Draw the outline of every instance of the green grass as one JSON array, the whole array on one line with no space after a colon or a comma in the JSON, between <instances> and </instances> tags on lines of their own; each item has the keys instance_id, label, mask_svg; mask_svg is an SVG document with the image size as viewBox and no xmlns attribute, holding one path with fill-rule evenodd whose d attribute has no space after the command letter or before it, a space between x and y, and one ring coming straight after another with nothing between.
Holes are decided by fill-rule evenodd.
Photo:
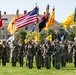
<instances>
[{"instance_id":1,"label":"green grass","mask_svg":"<svg viewBox=\"0 0 76 75\"><path fill-rule=\"evenodd\" d=\"M35 63L33 69L28 69L25 65L25 62L23 67L18 66L20 65L19 64L18 62L16 67L12 67L11 64L12 63L7 63L7 65L5 66L0 65L0 75L76 75L76 68L75 68L73 63L67 63L67 64L65 68L60 67L62 68L58 70L51 66L51 69L47 70L46 68L42 68L39 70L37 69Z\"/></svg>"}]
</instances>

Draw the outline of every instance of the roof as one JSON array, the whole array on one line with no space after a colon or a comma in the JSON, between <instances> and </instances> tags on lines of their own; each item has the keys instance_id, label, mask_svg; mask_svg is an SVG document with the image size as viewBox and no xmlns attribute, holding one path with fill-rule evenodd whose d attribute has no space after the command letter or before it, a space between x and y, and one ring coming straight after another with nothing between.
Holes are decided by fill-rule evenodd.
<instances>
[{"instance_id":1,"label":"roof","mask_svg":"<svg viewBox=\"0 0 76 75\"><path fill-rule=\"evenodd\" d=\"M5 14L7 15L2 15L2 19L5 18L9 19L5 22L9 23L15 15L16 14ZM19 15L22 16L22 14ZM3 22L4 24L4 19Z\"/></svg>"}]
</instances>

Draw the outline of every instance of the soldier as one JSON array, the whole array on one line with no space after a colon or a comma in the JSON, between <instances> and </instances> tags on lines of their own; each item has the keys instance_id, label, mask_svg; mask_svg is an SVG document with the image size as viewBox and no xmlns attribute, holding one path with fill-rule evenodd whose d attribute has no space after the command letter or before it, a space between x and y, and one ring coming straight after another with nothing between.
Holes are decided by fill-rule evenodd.
<instances>
[{"instance_id":1,"label":"soldier","mask_svg":"<svg viewBox=\"0 0 76 75\"><path fill-rule=\"evenodd\" d=\"M27 62L27 67L30 69L34 68L33 67L33 61L34 49L34 45L32 44L32 40L29 40L27 46L27 58L26 62L27 60L26 64Z\"/></svg>"},{"instance_id":2,"label":"soldier","mask_svg":"<svg viewBox=\"0 0 76 75\"><path fill-rule=\"evenodd\" d=\"M55 56L54 55L55 60L54 58L55 62L55 67L56 69L60 69L61 58L62 50L61 46L60 46L59 42L56 42L55 52L54 50Z\"/></svg>"},{"instance_id":3,"label":"soldier","mask_svg":"<svg viewBox=\"0 0 76 75\"><path fill-rule=\"evenodd\" d=\"M27 54L28 48L28 44L26 42L25 47L25 52L24 50L26 61L26 66L28 66L27 61Z\"/></svg>"},{"instance_id":4,"label":"soldier","mask_svg":"<svg viewBox=\"0 0 76 75\"><path fill-rule=\"evenodd\" d=\"M17 47L14 40L13 42L12 40L11 50L12 48L12 66L16 66L16 64L17 54L18 50Z\"/></svg>"},{"instance_id":5,"label":"soldier","mask_svg":"<svg viewBox=\"0 0 76 75\"><path fill-rule=\"evenodd\" d=\"M71 62L72 63L73 59L72 61L73 53L73 43L71 41L68 46L68 62Z\"/></svg>"},{"instance_id":6,"label":"soldier","mask_svg":"<svg viewBox=\"0 0 76 75\"><path fill-rule=\"evenodd\" d=\"M76 68L76 41L73 46L74 52L74 65Z\"/></svg>"},{"instance_id":7,"label":"soldier","mask_svg":"<svg viewBox=\"0 0 76 75\"><path fill-rule=\"evenodd\" d=\"M62 47L62 51L61 60L61 66L64 67L66 66L66 62L68 58L68 46L67 45L63 40L60 45Z\"/></svg>"},{"instance_id":8,"label":"soldier","mask_svg":"<svg viewBox=\"0 0 76 75\"><path fill-rule=\"evenodd\" d=\"M6 61L7 57L7 50L6 41L3 41L2 44L2 65L5 66L6 66L6 63L7 59Z\"/></svg>"},{"instance_id":9,"label":"soldier","mask_svg":"<svg viewBox=\"0 0 76 75\"><path fill-rule=\"evenodd\" d=\"M53 49L51 45L50 41L47 40L45 43L44 56L44 61L46 69L50 69L51 65L51 59L52 49Z\"/></svg>"},{"instance_id":10,"label":"soldier","mask_svg":"<svg viewBox=\"0 0 76 75\"><path fill-rule=\"evenodd\" d=\"M35 56L36 60L36 65L39 70L41 67L41 61L42 57L41 59L42 55L42 51L41 53L42 48L40 44L41 43L37 43L35 50L36 50Z\"/></svg>"},{"instance_id":11,"label":"soldier","mask_svg":"<svg viewBox=\"0 0 76 75\"><path fill-rule=\"evenodd\" d=\"M54 68L55 66L55 52L56 42L54 40L54 43L53 41L51 45L53 49L52 56L52 63Z\"/></svg>"},{"instance_id":12,"label":"soldier","mask_svg":"<svg viewBox=\"0 0 76 75\"><path fill-rule=\"evenodd\" d=\"M10 44L9 46L8 42L6 42L7 48L7 62L10 62Z\"/></svg>"},{"instance_id":13,"label":"soldier","mask_svg":"<svg viewBox=\"0 0 76 75\"><path fill-rule=\"evenodd\" d=\"M41 50L42 55L41 58L41 67L44 67L44 50L45 46L44 48L45 40L41 40L43 41L40 41L40 45L42 49Z\"/></svg>"},{"instance_id":14,"label":"soldier","mask_svg":"<svg viewBox=\"0 0 76 75\"><path fill-rule=\"evenodd\" d=\"M2 52L2 45L0 43L0 64L1 64Z\"/></svg>"},{"instance_id":15,"label":"soldier","mask_svg":"<svg viewBox=\"0 0 76 75\"><path fill-rule=\"evenodd\" d=\"M74 67L76 67L76 51L75 49L74 56Z\"/></svg>"},{"instance_id":16,"label":"soldier","mask_svg":"<svg viewBox=\"0 0 76 75\"><path fill-rule=\"evenodd\" d=\"M19 54L18 52L19 58L20 67L24 66L23 65L23 61L25 48L25 45L22 40L19 40L18 44L18 48Z\"/></svg>"}]
</instances>

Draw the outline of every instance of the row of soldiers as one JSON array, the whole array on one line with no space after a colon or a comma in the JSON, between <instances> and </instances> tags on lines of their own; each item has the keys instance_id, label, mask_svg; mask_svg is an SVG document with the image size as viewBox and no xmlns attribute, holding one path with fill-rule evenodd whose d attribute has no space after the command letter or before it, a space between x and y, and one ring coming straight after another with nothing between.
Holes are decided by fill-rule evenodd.
<instances>
[{"instance_id":1,"label":"row of soldiers","mask_svg":"<svg viewBox=\"0 0 76 75\"><path fill-rule=\"evenodd\" d=\"M46 40L38 41L40 42L35 43L31 40L29 40L25 45L22 40L17 41L19 42L13 41L12 42L10 45L5 41L4 40L1 46L0 44L0 60L2 61L2 65L5 66L6 66L7 61L9 61L9 58L11 60L12 64L12 66L16 66L16 62L20 62L19 63L21 67L24 65L24 56L26 59L26 66L31 69L33 68L34 57L35 57L36 65L39 70L41 67L46 67L48 69L52 68L51 67L51 61L53 65L53 67L57 68L55 69L60 69L60 65L63 67L65 67L67 62L72 62L74 58L74 65L76 68L76 42L72 43L72 42L70 43L62 41L61 43L57 41L52 42L54 43L50 43L50 41Z\"/></svg>"}]
</instances>

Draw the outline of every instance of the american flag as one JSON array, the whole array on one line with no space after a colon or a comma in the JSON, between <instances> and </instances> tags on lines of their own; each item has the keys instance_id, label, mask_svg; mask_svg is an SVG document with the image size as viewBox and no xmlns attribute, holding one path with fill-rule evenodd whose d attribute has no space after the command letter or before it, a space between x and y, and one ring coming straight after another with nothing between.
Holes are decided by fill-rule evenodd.
<instances>
[{"instance_id":1,"label":"american flag","mask_svg":"<svg viewBox=\"0 0 76 75\"><path fill-rule=\"evenodd\" d=\"M29 25L33 23L37 22L37 17L38 19L37 14L38 8L36 6L29 14L19 17L21 18L16 19L16 26L19 28Z\"/></svg>"}]
</instances>

